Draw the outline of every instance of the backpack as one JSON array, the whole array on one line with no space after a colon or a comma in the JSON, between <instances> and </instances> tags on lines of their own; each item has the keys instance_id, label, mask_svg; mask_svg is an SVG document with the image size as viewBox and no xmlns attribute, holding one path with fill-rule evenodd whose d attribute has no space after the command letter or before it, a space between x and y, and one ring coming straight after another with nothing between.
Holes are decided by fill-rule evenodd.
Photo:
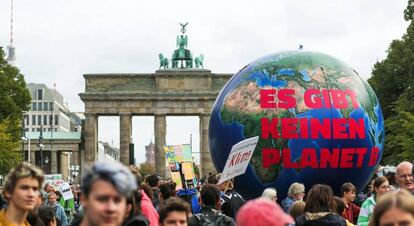
<instances>
[{"instance_id":1,"label":"backpack","mask_svg":"<svg viewBox=\"0 0 414 226\"><path fill-rule=\"evenodd\" d=\"M200 226L226 226L226 220L225 215L220 213L218 214L203 214L199 213L201 214L196 214L194 215L197 220L198 220Z\"/></svg>"}]
</instances>

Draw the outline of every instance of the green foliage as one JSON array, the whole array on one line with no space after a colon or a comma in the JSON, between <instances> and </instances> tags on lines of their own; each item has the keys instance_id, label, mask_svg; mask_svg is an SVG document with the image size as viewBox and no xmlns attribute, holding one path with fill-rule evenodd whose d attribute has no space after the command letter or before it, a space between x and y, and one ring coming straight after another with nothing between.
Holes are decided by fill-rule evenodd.
<instances>
[{"instance_id":1,"label":"green foliage","mask_svg":"<svg viewBox=\"0 0 414 226\"><path fill-rule=\"evenodd\" d=\"M11 133L13 141L19 140L21 136L21 131L20 124L22 116L22 111L28 111L30 107L31 96L26 84L24 77L19 71L19 69L7 63L4 52L0 47L0 123L4 121L7 117L10 121L10 123L8 123L7 132Z\"/></svg>"},{"instance_id":2,"label":"green foliage","mask_svg":"<svg viewBox=\"0 0 414 226\"><path fill-rule=\"evenodd\" d=\"M200 178L200 171L197 165L193 162L193 166L194 172L197 178Z\"/></svg>"},{"instance_id":3,"label":"green foliage","mask_svg":"<svg viewBox=\"0 0 414 226\"><path fill-rule=\"evenodd\" d=\"M385 148L383 155L383 162L389 164L397 164L402 161L407 160L414 160L414 154L413 150L414 144L414 114L407 112L401 111L395 116L388 118L385 122L387 134Z\"/></svg>"},{"instance_id":4,"label":"green foliage","mask_svg":"<svg viewBox=\"0 0 414 226\"><path fill-rule=\"evenodd\" d=\"M14 141L12 134L8 132L8 128L12 125L9 125L14 122L8 118L0 122L0 175L6 175L9 171L12 168L20 162L22 157L20 152L19 145L20 144L18 141Z\"/></svg>"},{"instance_id":5,"label":"green foliage","mask_svg":"<svg viewBox=\"0 0 414 226\"><path fill-rule=\"evenodd\" d=\"M139 166L139 171L141 175L141 176L145 177L145 176L154 174L155 172L155 165L147 162L143 163L142 162Z\"/></svg>"},{"instance_id":6,"label":"green foliage","mask_svg":"<svg viewBox=\"0 0 414 226\"><path fill-rule=\"evenodd\" d=\"M408 21L413 19L414 11L414 0L408 0L407 8L404 11L404 19Z\"/></svg>"},{"instance_id":7,"label":"green foliage","mask_svg":"<svg viewBox=\"0 0 414 226\"><path fill-rule=\"evenodd\" d=\"M404 160L410 161L414 159L414 154L413 150L414 144L414 23L412 22L414 10L414 0L408 0L408 4L404 14L404 19L411 22L401 40L393 40L390 45L387 51L387 58L375 64L373 69L372 76L368 81L376 93L381 104L385 121L386 134L384 151L382 162L385 164L396 164Z\"/></svg>"}]
</instances>

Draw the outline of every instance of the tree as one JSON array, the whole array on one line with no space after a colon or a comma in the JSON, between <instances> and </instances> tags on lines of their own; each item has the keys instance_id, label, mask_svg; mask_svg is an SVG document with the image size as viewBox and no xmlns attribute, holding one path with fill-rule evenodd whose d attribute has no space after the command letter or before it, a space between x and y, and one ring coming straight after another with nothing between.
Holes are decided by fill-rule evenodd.
<instances>
[{"instance_id":1,"label":"tree","mask_svg":"<svg viewBox=\"0 0 414 226\"><path fill-rule=\"evenodd\" d=\"M21 134L21 123L22 113L29 110L30 106L31 98L29 90L27 88L25 80L23 75L19 71L19 69L7 63L3 49L0 46L0 123L8 118L11 122L7 123L8 127L6 128L7 132L11 133L13 142L20 140Z\"/></svg>"},{"instance_id":2,"label":"tree","mask_svg":"<svg viewBox=\"0 0 414 226\"><path fill-rule=\"evenodd\" d=\"M385 149L383 156L383 162L389 164L395 165L402 161L406 160L410 160L414 159L414 153L412 150L414 146L414 114L408 112L400 111L396 116L388 118L385 122L386 127L386 131L389 131L386 138Z\"/></svg>"},{"instance_id":3,"label":"tree","mask_svg":"<svg viewBox=\"0 0 414 226\"><path fill-rule=\"evenodd\" d=\"M20 152L19 145L21 134L21 120L23 111L29 110L31 99L30 93L27 87L23 76L19 71L19 69L7 63L3 49L0 46L0 174L5 175L13 167L23 159Z\"/></svg>"},{"instance_id":4,"label":"tree","mask_svg":"<svg viewBox=\"0 0 414 226\"><path fill-rule=\"evenodd\" d=\"M143 163L142 162L139 166L139 171L143 178L144 177L148 175L151 175L155 173L155 165L147 162Z\"/></svg>"},{"instance_id":5,"label":"tree","mask_svg":"<svg viewBox=\"0 0 414 226\"><path fill-rule=\"evenodd\" d=\"M12 167L13 168L19 162L21 161L21 156L19 148L19 142L13 140L12 134L8 132L8 128L10 127L11 120L8 118L0 122L0 175L6 175Z\"/></svg>"},{"instance_id":6,"label":"tree","mask_svg":"<svg viewBox=\"0 0 414 226\"><path fill-rule=\"evenodd\" d=\"M381 104L385 121L386 134L384 151L382 162L386 164L395 164L401 161L414 159L414 153L411 151L414 144L414 26L413 22L414 16L414 0L408 0L408 5L404 12L404 19L411 22L406 32L400 40L393 40L390 45L387 51L387 58L375 64L372 72L372 76L368 81L376 93Z\"/></svg>"}]
</instances>

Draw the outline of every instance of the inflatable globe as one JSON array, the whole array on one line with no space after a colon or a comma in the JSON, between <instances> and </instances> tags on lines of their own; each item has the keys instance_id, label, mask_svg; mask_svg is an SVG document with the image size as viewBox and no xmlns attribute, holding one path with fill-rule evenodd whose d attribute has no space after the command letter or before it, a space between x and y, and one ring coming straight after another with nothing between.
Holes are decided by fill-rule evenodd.
<instances>
[{"instance_id":1,"label":"inflatable globe","mask_svg":"<svg viewBox=\"0 0 414 226\"><path fill-rule=\"evenodd\" d=\"M300 51L278 53L261 58L248 65L232 77L222 89L213 107L209 127L209 141L212 159L218 172L222 172L233 145L246 139L258 136L259 140L244 174L235 177L235 189L249 199L260 196L263 190L268 187L277 187L279 201L286 196L289 186L294 182L303 183L307 191L315 184L320 183L329 184L338 195L342 183L351 182L360 190L366 186L381 158L385 136L383 118L380 106L375 94L367 82L363 79L350 67L333 57L320 53Z\"/></svg>"}]
</instances>

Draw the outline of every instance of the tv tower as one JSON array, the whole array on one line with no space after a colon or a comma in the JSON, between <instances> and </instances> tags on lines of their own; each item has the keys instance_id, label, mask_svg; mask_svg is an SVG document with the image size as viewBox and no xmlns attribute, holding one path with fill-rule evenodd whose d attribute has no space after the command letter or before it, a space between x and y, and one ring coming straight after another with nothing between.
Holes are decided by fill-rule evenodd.
<instances>
[{"instance_id":1,"label":"tv tower","mask_svg":"<svg viewBox=\"0 0 414 226\"><path fill-rule=\"evenodd\" d=\"M11 13L10 30L10 44L7 46L8 50L8 55L7 59L8 63L14 65L16 60L15 49L15 47L13 45L13 0L11 0Z\"/></svg>"}]
</instances>

